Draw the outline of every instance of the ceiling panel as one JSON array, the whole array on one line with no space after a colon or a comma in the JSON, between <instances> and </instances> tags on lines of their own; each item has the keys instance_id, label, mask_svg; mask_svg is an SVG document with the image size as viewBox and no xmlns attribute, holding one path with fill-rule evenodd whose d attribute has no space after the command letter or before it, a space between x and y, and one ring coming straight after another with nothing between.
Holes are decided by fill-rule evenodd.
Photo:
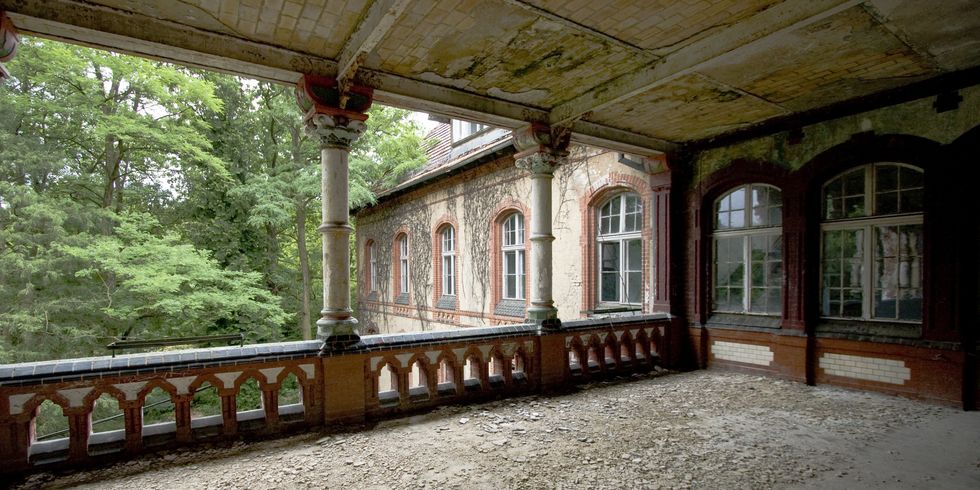
<instances>
[{"instance_id":1,"label":"ceiling panel","mask_svg":"<svg viewBox=\"0 0 980 490\"><path fill-rule=\"evenodd\" d=\"M787 114L780 107L725 86L698 74L689 74L643 94L621 102L589 115L588 120L602 124L619 126L645 135L675 141L687 141L706 137L772 117Z\"/></svg>"},{"instance_id":2,"label":"ceiling panel","mask_svg":"<svg viewBox=\"0 0 980 490\"><path fill-rule=\"evenodd\" d=\"M627 72L637 70L653 61L654 57L598 37L588 35L509 3L501 1L417 1L378 46L375 55L368 57L365 66L400 75L540 107L547 107L575 96L593 86Z\"/></svg>"},{"instance_id":3,"label":"ceiling panel","mask_svg":"<svg viewBox=\"0 0 980 490\"><path fill-rule=\"evenodd\" d=\"M743 50L718 59L699 70L712 78L795 111L809 109L900 85L938 73L938 69L931 60L922 56L881 25L863 8L858 6L804 28L774 36L750 50Z\"/></svg>"}]
</instances>

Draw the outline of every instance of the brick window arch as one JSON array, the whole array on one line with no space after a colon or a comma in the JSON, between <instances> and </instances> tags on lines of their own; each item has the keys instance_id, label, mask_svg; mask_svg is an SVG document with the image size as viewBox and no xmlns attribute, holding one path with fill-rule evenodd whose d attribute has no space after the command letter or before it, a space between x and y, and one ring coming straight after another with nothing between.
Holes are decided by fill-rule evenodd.
<instances>
[{"instance_id":1,"label":"brick window arch","mask_svg":"<svg viewBox=\"0 0 980 490\"><path fill-rule=\"evenodd\" d=\"M588 314L622 310L650 311L649 300L653 227L651 215L653 192L651 185L646 179L635 175L612 172L596 184L580 200L582 215L582 227L581 242L583 271L582 292L582 314Z\"/></svg>"}]
</instances>

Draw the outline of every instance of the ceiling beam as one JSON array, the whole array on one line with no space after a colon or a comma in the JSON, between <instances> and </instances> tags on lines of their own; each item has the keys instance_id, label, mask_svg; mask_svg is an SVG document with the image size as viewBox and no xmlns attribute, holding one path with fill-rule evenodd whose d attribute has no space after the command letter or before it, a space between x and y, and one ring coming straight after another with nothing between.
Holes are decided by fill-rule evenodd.
<instances>
[{"instance_id":1,"label":"ceiling beam","mask_svg":"<svg viewBox=\"0 0 980 490\"><path fill-rule=\"evenodd\" d=\"M377 0L372 3L367 14L360 22L345 44L338 61L337 80L341 87L346 87L352 79L357 69L363 62L365 57L373 51L377 45L386 35L411 2L411 0Z\"/></svg>"},{"instance_id":2,"label":"ceiling beam","mask_svg":"<svg viewBox=\"0 0 980 490\"><path fill-rule=\"evenodd\" d=\"M723 57L737 57L776 36L805 27L860 4L864 0L786 0L716 33L693 42L644 68L618 77L553 108L549 117L549 123L553 125L567 124L587 114L646 92L696 70Z\"/></svg>"},{"instance_id":3,"label":"ceiling beam","mask_svg":"<svg viewBox=\"0 0 980 490\"><path fill-rule=\"evenodd\" d=\"M295 84L302 72L335 77L337 64L332 60L275 46L260 43L126 11L72 0L0 0L0 10L5 10L20 33L42 37L164 61L193 66L287 84Z\"/></svg>"}]
</instances>

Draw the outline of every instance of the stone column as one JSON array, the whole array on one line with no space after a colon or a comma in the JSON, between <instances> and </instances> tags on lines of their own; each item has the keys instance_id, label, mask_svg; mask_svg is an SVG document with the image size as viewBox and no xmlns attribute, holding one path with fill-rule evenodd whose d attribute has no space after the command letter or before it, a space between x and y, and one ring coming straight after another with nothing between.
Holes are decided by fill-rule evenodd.
<instances>
[{"instance_id":1,"label":"stone column","mask_svg":"<svg viewBox=\"0 0 980 490\"><path fill-rule=\"evenodd\" d=\"M323 343L321 353L346 349L358 343L357 321L352 315L350 292L350 260L349 241L352 229L349 223L349 155L352 144L365 128L366 112L372 103L373 91L368 87L352 86L341 89L335 79L305 74L297 85L296 95L299 106L306 113L305 120L307 133L318 141L321 151L321 183L322 221L319 228L323 244L323 307L320 318L317 322L318 337ZM340 100L347 102L341 107Z\"/></svg>"},{"instance_id":2,"label":"stone column","mask_svg":"<svg viewBox=\"0 0 980 490\"><path fill-rule=\"evenodd\" d=\"M527 313L528 319L540 325L542 329L558 329L560 324L552 295L552 243L555 239L552 233L552 182L554 169L567 160L568 132L555 132L548 126L534 124L523 130L514 132L513 139L519 152L514 156L518 167L531 173L531 259L530 263L531 303Z\"/></svg>"},{"instance_id":3,"label":"stone column","mask_svg":"<svg viewBox=\"0 0 980 490\"><path fill-rule=\"evenodd\" d=\"M321 172L322 220L319 230L322 235L323 259L323 295L324 301L321 317L317 322L318 338L323 341L325 350L341 349L358 342L359 338L356 328L357 321L352 315L350 296L350 261L349 240L353 230L349 223L349 160L350 146L365 128L364 122L323 114L316 114L307 119L307 132L318 140L321 150Z\"/></svg>"}]
</instances>

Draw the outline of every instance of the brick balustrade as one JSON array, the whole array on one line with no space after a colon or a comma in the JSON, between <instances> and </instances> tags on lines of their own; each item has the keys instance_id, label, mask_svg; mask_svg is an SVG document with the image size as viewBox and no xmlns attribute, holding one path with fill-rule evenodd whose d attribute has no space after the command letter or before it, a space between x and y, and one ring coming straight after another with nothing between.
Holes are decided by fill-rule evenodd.
<instances>
[{"instance_id":1,"label":"brick balustrade","mask_svg":"<svg viewBox=\"0 0 980 490\"><path fill-rule=\"evenodd\" d=\"M560 331L542 332L531 324L362 337L361 342L348 352L320 354L320 341L311 341L151 353L119 356L0 365L0 472L28 471L37 466L91 463L106 457L125 458L151 450L243 436L264 436L363 421L454 403L555 390L596 377L649 369L660 363L660 349L671 323L665 314L570 321ZM68 420L68 437L50 441L36 442L35 420L45 399L59 405ZM95 400L106 394L117 400L125 421L123 430L92 433L92 413ZM144 426L143 409L147 395L157 387L167 393L174 406L174 421ZM221 415L193 418L190 406L196 390L206 382L214 387L221 401ZM238 411L236 397L243 383L254 378L262 393L262 410ZM281 384L291 374L298 382L302 403L282 406L278 400Z\"/></svg>"}]
</instances>

